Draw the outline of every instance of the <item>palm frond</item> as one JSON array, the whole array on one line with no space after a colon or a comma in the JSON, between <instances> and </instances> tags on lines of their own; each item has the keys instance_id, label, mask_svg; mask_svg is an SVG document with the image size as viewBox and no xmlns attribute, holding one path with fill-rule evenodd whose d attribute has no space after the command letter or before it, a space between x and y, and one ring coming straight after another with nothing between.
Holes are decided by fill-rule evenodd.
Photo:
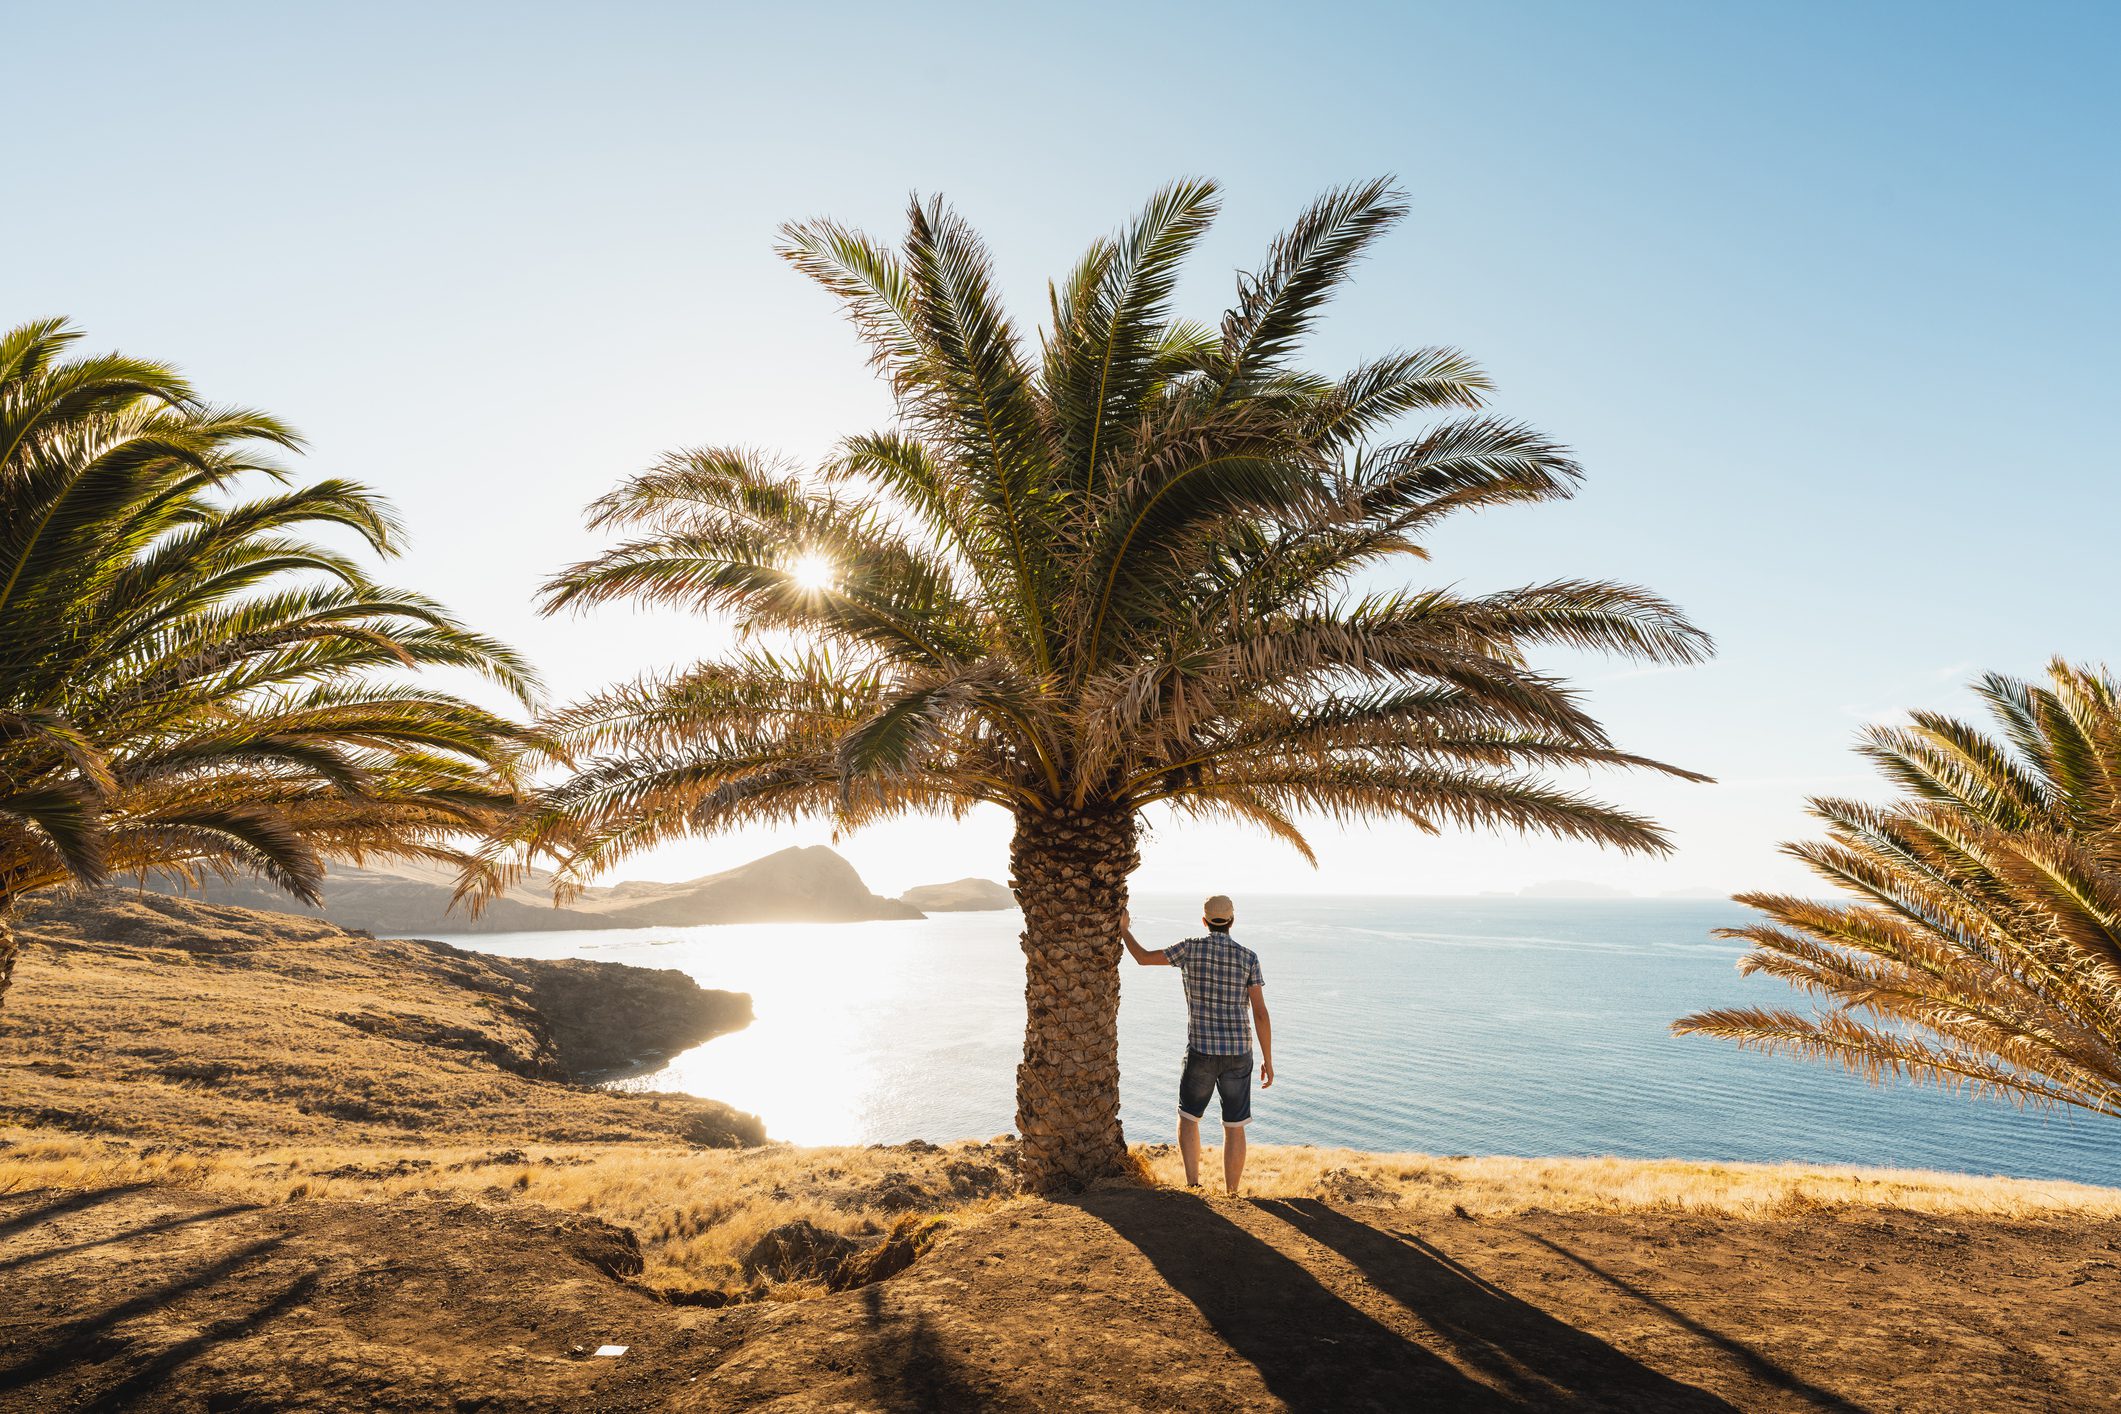
<instances>
[{"instance_id":1,"label":"palm frond","mask_svg":"<svg viewBox=\"0 0 2121 1414\"><path fill-rule=\"evenodd\" d=\"M466 838L501 828L515 804L517 763L539 740L520 726L447 695L394 679L402 669L441 666L470 671L530 702L538 688L533 670L508 647L463 627L429 599L371 583L357 558L306 538L318 526L351 532L370 554L394 554L403 534L390 508L360 485L332 478L297 486L273 455L302 445L287 425L262 412L206 405L166 366L117 356L67 358L74 331L49 320L0 334L0 910L29 890L130 871L249 871L313 901L325 858L372 852L469 859Z\"/></svg>"},{"instance_id":2,"label":"palm frond","mask_svg":"<svg viewBox=\"0 0 2121 1414\"><path fill-rule=\"evenodd\" d=\"M1783 1010L1725 1009L1684 1018L1676 1031L1717 1036L1772 1053L1834 1061L1876 1082L1898 1077L2038 1104L2061 1103L2121 1116L2121 865L2112 844L2121 834L2121 698L2106 672L2056 662L2045 686L1992 674L1978 685L2001 735L1932 713L1915 713L1911 727L1871 729L1859 747L1904 794L1885 806L1824 798L1811 803L1830 838L1786 848L1854 901L1832 905L1772 893L1740 896L1772 921L1725 933L1754 944L1740 970L1772 976L1820 998L1829 1008L1811 1017Z\"/></svg>"},{"instance_id":3,"label":"palm frond","mask_svg":"<svg viewBox=\"0 0 2121 1414\"><path fill-rule=\"evenodd\" d=\"M1042 391L1055 425L1059 470L1089 493L1095 493L1115 422L1132 416L1146 394L1161 378L1174 346L1191 349L1198 341L1173 342L1168 310L1183 262L1217 214L1217 189L1212 182L1182 180L1159 191L1119 239L1094 245L1054 303L1054 327L1047 339Z\"/></svg>"},{"instance_id":4,"label":"palm frond","mask_svg":"<svg viewBox=\"0 0 2121 1414\"><path fill-rule=\"evenodd\" d=\"M1329 298L1367 248L1408 212L1406 200L1387 177L1334 189L1312 204L1289 231L1275 239L1260 270L1239 282L1237 303L1222 320L1221 395L1229 397L1278 367L1306 333Z\"/></svg>"}]
</instances>

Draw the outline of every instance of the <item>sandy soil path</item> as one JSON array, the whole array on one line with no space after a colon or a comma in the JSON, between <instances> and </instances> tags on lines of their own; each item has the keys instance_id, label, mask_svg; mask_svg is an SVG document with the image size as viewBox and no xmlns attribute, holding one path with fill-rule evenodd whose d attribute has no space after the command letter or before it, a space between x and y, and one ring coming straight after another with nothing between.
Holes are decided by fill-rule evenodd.
<instances>
[{"instance_id":1,"label":"sandy soil path","mask_svg":"<svg viewBox=\"0 0 2121 1414\"><path fill-rule=\"evenodd\" d=\"M1483 1223L1302 1199L1211 1202L1167 1190L1113 1189L1068 1203L1014 1202L963 1228L897 1279L837 1296L712 1310L672 1307L628 1279L638 1255L623 1229L522 1203L291 1203L254 1208L172 1188L10 1194L0 1201L0 1409L362 1410L366 1409L1187 1410L1609 1409L1614 1410L2097 1410L2121 1407L2121 1223L2034 1224L1861 1211L1769 1220L1537 1213ZM631 1347L617 1360L582 1356L605 1341Z\"/></svg>"}]
</instances>

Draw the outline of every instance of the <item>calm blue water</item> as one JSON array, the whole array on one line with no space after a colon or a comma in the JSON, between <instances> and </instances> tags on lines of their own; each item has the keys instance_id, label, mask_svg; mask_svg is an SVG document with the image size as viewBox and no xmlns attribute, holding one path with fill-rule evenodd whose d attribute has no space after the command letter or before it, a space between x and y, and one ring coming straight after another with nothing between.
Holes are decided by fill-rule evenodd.
<instances>
[{"instance_id":1,"label":"calm blue water","mask_svg":"<svg viewBox=\"0 0 2121 1414\"><path fill-rule=\"evenodd\" d=\"M1728 902L1246 897L1238 936L1261 954L1275 1029L1278 1084L1255 1098L1254 1141L1471 1154L1636 1156L1913 1166L2121 1184L2121 1123L2089 1116L2048 1115L1901 1087L1879 1091L1838 1070L1744 1053L1723 1042L1669 1035L1670 1020L1709 1005L1789 1005L1794 994L1768 978L1739 979L1732 965L1743 949L1706 935L1747 915ZM705 985L752 992L759 1020L745 1032L711 1041L636 1084L713 1096L761 1114L775 1137L809 1144L988 1137L1013 1128L1013 1077L1022 1037L1022 963L1014 911L873 924L741 926L459 937L459 945L525 956L577 956L683 970ZM1169 1137L1183 1037L1183 1003L1175 970L1122 965L1123 1120L1132 1139ZM1197 900L1136 898L1137 932L1150 947L1197 931Z\"/></svg>"}]
</instances>

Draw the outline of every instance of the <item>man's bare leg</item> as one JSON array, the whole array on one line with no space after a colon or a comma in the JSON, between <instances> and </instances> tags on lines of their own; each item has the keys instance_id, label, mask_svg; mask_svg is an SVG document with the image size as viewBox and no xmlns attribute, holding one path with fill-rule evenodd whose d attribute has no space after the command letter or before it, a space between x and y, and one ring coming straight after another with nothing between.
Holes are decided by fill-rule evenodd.
<instances>
[{"instance_id":1,"label":"man's bare leg","mask_svg":"<svg viewBox=\"0 0 2121 1414\"><path fill-rule=\"evenodd\" d=\"M1244 1127L1225 1125L1224 1130L1224 1169L1227 1189L1230 1196L1235 1197L1239 1191L1241 1178L1246 1159L1246 1132Z\"/></svg>"},{"instance_id":2,"label":"man's bare leg","mask_svg":"<svg viewBox=\"0 0 2121 1414\"><path fill-rule=\"evenodd\" d=\"M1178 1125L1178 1139L1188 1187L1198 1186L1200 1157L1200 1123L1181 1113Z\"/></svg>"}]
</instances>

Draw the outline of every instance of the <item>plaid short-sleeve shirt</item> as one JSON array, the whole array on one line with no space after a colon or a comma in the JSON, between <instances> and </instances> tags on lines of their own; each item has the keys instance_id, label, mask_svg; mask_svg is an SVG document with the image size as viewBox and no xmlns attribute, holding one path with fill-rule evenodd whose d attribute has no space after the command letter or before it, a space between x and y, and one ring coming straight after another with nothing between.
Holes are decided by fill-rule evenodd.
<instances>
[{"instance_id":1,"label":"plaid short-sleeve shirt","mask_svg":"<svg viewBox=\"0 0 2121 1414\"><path fill-rule=\"evenodd\" d=\"M1188 1007L1188 1043L1195 1051L1219 1055L1240 1055L1253 1049L1247 989L1264 983L1256 953L1233 940L1227 932L1211 931L1207 936L1178 942L1164 949L1167 960L1181 969Z\"/></svg>"}]
</instances>

